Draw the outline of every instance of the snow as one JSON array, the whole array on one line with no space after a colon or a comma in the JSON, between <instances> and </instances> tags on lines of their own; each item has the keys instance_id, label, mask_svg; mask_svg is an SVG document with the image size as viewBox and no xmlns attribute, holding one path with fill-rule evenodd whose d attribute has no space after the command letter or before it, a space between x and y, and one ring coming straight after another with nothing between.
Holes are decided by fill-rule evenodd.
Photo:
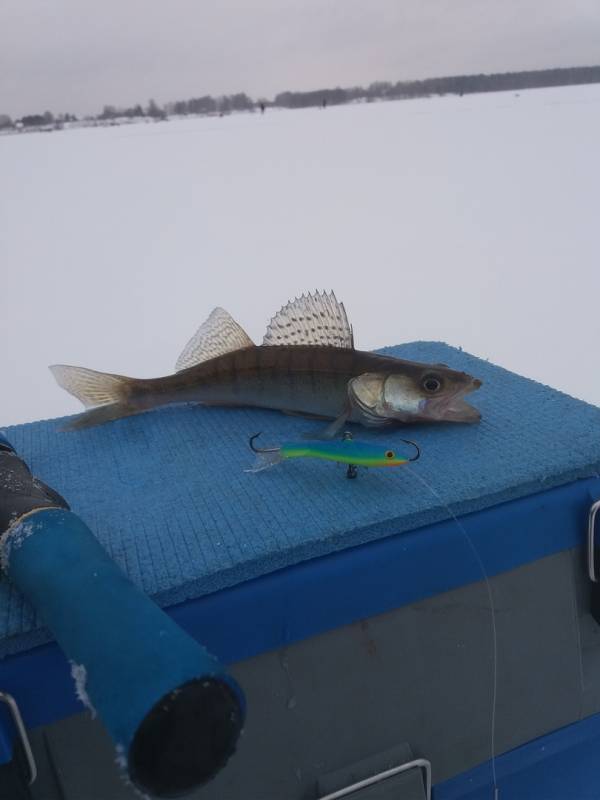
<instances>
[{"instance_id":1,"label":"snow","mask_svg":"<svg viewBox=\"0 0 600 800\"><path fill-rule=\"evenodd\" d=\"M259 342L273 313L291 297L311 288L333 289L346 306L361 350L417 339L442 340L600 405L600 376L594 349L599 339L598 196L600 189L600 85L405 101L171 121L162 123L1 137L0 144L0 255L3 303L0 318L0 365L3 389L0 425L80 411L80 404L56 386L46 365L63 362L140 377L170 373L184 344L216 305L224 307Z\"/></svg>"},{"instance_id":2,"label":"snow","mask_svg":"<svg viewBox=\"0 0 600 800\"><path fill-rule=\"evenodd\" d=\"M143 800L150 800L152 799L131 782L128 771L128 760L125 747L121 744L117 744L115 752L115 764L119 770L121 779L124 785L128 787L135 795Z\"/></svg>"},{"instance_id":3,"label":"snow","mask_svg":"<svg viewBox=\"0 0 600 800\"><path fill-rule=\"evenodd\" d=\"M128 763L125 749L122 744L117 744L116 749L115 762L119 769L125 772L127 771Z\"/></svg>"},{"instance_id":4,"label":"snow","mask_svg":"<svg viewBox=\"0 0 600 800\"><path fill-rule=\"evenodd\" d=\"M7 529L0 536L0 576L2 572L8 574L10 565L11 552L18 550L23 545L24 541L36 532L39 528L34 521L26 518L34 515L30 514L20 518L18 524L11 523ZM15 521L17 515L12 515Z\"/></svg>"},{"instance_id":5,"label":"snow","mask_svg":"<svg viewBox=\"0 0 600 800\"><path fill-rule=\"evenodd\" d=\"M85 665L70 661L71 669L71 675L73 679L75 687L75 693L80 702L91 712L92 720L96 717L97 713L93 705L87 692L86 683L87 685L87 671Z\"/></svg>"}]
</instances>

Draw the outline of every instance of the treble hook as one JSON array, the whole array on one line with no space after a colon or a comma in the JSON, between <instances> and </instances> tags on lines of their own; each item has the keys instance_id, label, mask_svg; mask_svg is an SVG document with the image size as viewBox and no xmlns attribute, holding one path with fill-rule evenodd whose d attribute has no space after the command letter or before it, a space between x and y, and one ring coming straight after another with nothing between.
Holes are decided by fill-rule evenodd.
<instances>
[{"instance_id":1,"label":"treble hook","mask_svg":"<svg viewBox=\"0 0 600 800\"><path fill-rule=\"evenodd\" d=\"M419 459L420 455L420 449L416 443L410 440L402 439L401 440L399 440L403 442L412 445L416 450L416 454L414 457L407 459L409 462L413 462Z\"/></svg>"},{"instance_id":2,"label":"treble hook","mask_svg":"<svg viewBox=\"0 0 600 800\"><path fill-rule=\"evenodd\" d=\"M249 438L249 445L252 450L256 453L265 453L278 452L280 448L274 447L276 448L259 448L255 447L253 443L255 439L257 439L263 432L259 432Z\"/></svg>"}]
</instances>

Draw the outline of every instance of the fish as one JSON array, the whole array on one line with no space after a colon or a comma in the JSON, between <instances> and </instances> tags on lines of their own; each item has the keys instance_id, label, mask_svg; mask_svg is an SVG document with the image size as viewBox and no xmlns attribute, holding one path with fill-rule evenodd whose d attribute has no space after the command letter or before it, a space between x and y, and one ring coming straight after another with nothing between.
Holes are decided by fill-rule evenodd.
<instances>
[{"instance_id":1,"label":"fish","mask_svg":"<svg viewBox=\"0 0 600 800\"><path fill-rule=\"evenodd\" d=\"M287 459L296 458L312 458L345 464L354 468L360 466L371 468L402 466L418 459L420 455L419 447L413 442L408 440L400 440L415 448L416 452L411 458L400 456L394 449L377 444L359 441L347 436L340 440L331 442L322 440L294 442L285 442L274 448L257 448L253 442L261 433L251 436L249 441L250 447L257 455L256 464L246 472L258 472L269 468ZM355 477L355 471L349 471L348 477Z\"/></svg>"},{"instance_id":2,"label":"fish","mask_svg":"<svg viewBox=\"0 0 600 800\"><path fill-rule=\"evenodd\" d=\"M319 438L333 438L348 421L372 428L419 422L475 423L480 420L480 412L463 399L482 385L479 379L441 364L425 364L355 349L353 332L343 304L332 293L316 291L290 301L271 319L261 345L256 345L224 308L215 308L189 341L177 361L174 374L156 378L135 378L67 365L52 365L50 369L59 385L80 400L88 410L68 422L66 429L79 429L106 423L167 405L196 402L206 406L253 407L278 410L288 414L333 421L320 434Z\"/></svg>"}]
</instances>

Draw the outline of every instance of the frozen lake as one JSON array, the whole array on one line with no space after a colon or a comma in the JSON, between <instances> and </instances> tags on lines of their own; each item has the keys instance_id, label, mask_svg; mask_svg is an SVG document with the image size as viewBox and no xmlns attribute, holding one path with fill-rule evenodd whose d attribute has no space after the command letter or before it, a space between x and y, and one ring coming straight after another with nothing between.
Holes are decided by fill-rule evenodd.
<instances>
[{"instance_id":1,"label":"frozen lake","mask_svg":"<svg viewBox=\"0 0 600 800\"><path fill-rule=\"evenodd\" d=\"M154 376L171 372L182 347L215 305L223 305L258 342L271 315L291 297L313 288L333 289L346 306L360 350L417 339L442 340L591 402L600 405L599 315L600 85L531 91L274 112L0 138L0 256L3 300L0 321L0 426L81 411L81 405L57 386L46 366L59 362L137 376Z\"/></svg>"}]
</instances>

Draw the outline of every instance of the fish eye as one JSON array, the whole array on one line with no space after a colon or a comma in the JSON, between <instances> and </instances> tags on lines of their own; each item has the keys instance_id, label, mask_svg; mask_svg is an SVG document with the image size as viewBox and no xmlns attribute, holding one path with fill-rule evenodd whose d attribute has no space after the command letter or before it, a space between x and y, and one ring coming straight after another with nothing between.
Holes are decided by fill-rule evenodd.
<instances>
[{"instance_id":1,"label":"fish eye","mask_svg":"<svg viewBox=\"0 0 600 800\"><path fill-rule=\"evenodd\" d=\"M442 385L441 381L437 377L433 375L428 375L423 378L422 382L422 386L427 392L432 393L438 392Z\"/></svg>"},{"instance_id":2,"label":"fish eye","mask_svg":"<svg viewBox=\"0 0 600 800\"><path fill-rule=\"evenodd\" d=\"M393 458L394 458L395 453L391 450L387 450L385 454L386 458L390 459Z\"/></svg>"}]
</instances>

